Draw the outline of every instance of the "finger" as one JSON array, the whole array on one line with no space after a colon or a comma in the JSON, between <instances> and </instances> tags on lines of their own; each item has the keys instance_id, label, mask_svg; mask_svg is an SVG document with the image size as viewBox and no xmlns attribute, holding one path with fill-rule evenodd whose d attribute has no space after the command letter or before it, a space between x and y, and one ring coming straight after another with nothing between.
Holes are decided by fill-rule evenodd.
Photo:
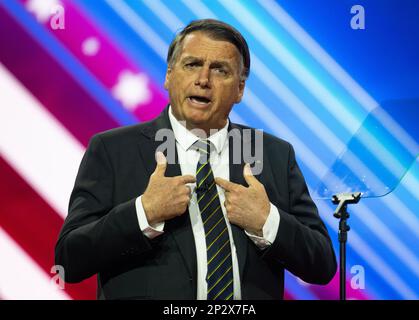
<instances>
[{"instance_id":1,"label":"finger","mask_svg":"<svg viewBox=\"0 0 419 320\"><path fill-rule=\"evenodd\" d=\"M179 178L182 184L193 183L197 182L196 181L196 177L192 175L182 175L184 176L179 176Z\"/></svg>"},{"instance_id":2,"label":"finger","mask_svg":"<svg viewBox=\"0 0 419 320\"><path fill-rule=\"evenodd\" d=\"M189 198L190 199L191 199L193 194L192 189L192 184L188 185L185 185L187 191L186 191Z\"/></svg>"},{"instance_id":3,"label":"finger","mask_svg":"<svg viewBox=\"0 0 419 320\"><path fill-rule=\"evenodd\" d=\"M191 194L191 187L189 185L185 185L186 189L188 194Z\"/></svg>"},{"instance_id":4,"label":"finger","mask_svg":"<svg viewBox=\"0 0 419 320\"><path fill-rule=\"evenodd\" d=\"M236 188L237 184L234 183L219 177L218 177L216 178L215 179L215 183L221 187L225 190L227 191L231 191Z\"/></svg>"},{"instance_id":5,"label":"finger","mask_svg":"<svg viewBox=\"0 0 419 320\"><path fill-rule=\"evenodd\" d=\"M254 177L249 164L248 163L244 165L243 175L246 182L249 186L254 186L259 184L259 181Z\"/></svg>"},{"instance_id":6,"label":"finger","mask_svg":"<svg viewBox=\"0 0 419 320\"><path fill-rule=\"evenodd\" d=\"M166 169L167 165L167 160L163 153L159 151L160 152L156 152L155 156L157 164L154 172L152 173L160 176L164 176L165 174Z\"/></svg>"}]
</instances>

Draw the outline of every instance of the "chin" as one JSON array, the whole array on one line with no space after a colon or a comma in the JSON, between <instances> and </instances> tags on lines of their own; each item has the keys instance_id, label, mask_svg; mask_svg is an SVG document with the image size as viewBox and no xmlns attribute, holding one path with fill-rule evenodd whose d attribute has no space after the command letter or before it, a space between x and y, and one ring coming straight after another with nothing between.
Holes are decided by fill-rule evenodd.
<instances>
[{"instance_id":1,"label":"chin","mask_svg":"<svg viewBox=\"0 0 419 320\"><path fill-rule=\"evenodd\" d=\"M208 124L208 123L207 119L201 119L195 118L191 118L188 122L194 127L198 127L198 128L203 126L204 125Z\"/></svg>"},{"instance_id":2,"label":"chin","mask_svg":"<svg viewBox=\"0 0 419 320\"><path fill-rule=\"evenodd\" d=\"M208 122L209 116L208 118L208 114L206 112L198 111L194 111L196 110L189 112L189 116L187 118L190 123L197 124L202 124Z\"/></svg>"}]
</instances>

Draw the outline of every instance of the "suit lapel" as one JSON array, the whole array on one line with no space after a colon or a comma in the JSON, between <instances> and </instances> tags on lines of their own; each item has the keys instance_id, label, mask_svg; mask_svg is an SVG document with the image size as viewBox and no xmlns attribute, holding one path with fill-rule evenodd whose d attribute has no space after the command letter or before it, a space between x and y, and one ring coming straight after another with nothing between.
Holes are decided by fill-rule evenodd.
<instances>
[{"instance_id":1,"label":"suit lapel","mask_svg":"<svg viewBox=\"0 0 419 320\"><path fill-rule=\"evenodd\" d=\"M246 185L243 175L244 163L241 155L240 157L240 161L238 161L234 154L235 152L243 154L241 151L245 142L242 138L243 136L241 130L233 124L231 124L229 129L229 161L230 181L242 185ZM242 279L245 263L246 262L248 239L244 232L244 230L237 226L233 224L231 224L232 233L237 253L237 257L239 266L240 279ZM238 147L238 141L240 141L240 150L234 149Z\"/></svg>"},{"instance_id":2,"label":"suit lapel","mask_svg":"<svg viewBox=\"0 0 419 320\"><path fill-rule=\"evenodd\" d=\"M185 264L187 267L191 277L194 281L195 289L196 291L196 271L197 267L196 262L196 251L192 228L189 216L189 212L186 213L176 218L166 221L165 224L164 230L172 235L180 251ZM142 128L141 132L147 139L141 139L141 143L139 146L139 151L145 167L149 176L154 172L156 166L155 153L157 149L162 143L162 141L156 141L156 133L161 129L165 130L164 133L168 139L174 139L172 130L168 116L168 108L166 108L159 117ZM181 169L178 160L177 151L175 146L174 150L175 154L175 163L170 163L169 161L166 171L166 177L172 177L181 175ZM166 157L168 152L164 152Z\"/></svg>"},{"instance_id":3,"label":"suit lapel","mask_svg":"<svg viewBox=\"0 0 419 320\"><path fill-rule=\"evenodd\" d=\"M245 162L243 158L243 148L252 148L251 155L255 156L256 140L250 135L245 135L242 128L232 123L231 122L229 129L229 159L230 181L241 185L248 186L244 179L243 172ZM232 231L237 253L240 275L240 279L242 279L248 250L249 239L242 228L232 224ZM265 166L267 163L262 155L262 158L256 157L256 161L261 161L264 165L262 172L254 176L263 184L266 185L266 178L263 172L269 172ZM241 150L236 150L236 154L234 154L234 149L239 147ZM240 154L239 161L237 159L237 155ZM253 167L254 163L249 163ZM259 148L258 152L263 151ZM252 130L252 134L254 134L254 130ZM235 157L236 161L233 161Z\"/></svg>"}]
</instances>

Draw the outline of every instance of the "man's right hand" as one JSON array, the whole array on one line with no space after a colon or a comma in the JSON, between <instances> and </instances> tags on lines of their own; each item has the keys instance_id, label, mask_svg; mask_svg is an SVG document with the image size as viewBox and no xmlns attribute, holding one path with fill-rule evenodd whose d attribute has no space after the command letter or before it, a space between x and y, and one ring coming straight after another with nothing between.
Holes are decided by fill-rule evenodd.
<instances>
[{"instance_id":1,"label":"man's right hand","mask_svg":"<svg viewBox=\"0 0 419 320\"><path fill-rule=\"evenodd\" d=\"M157 164L155 170L151 176L147 187L142 197L142 203L148 222L150 225L174 218L174 217L182 215L186 210L190 200L191 190L186 184L195 182L196 178L191 175L187 175L172 177L165 177L165 173L167 165L167 161L163 153L157 151L156 156Z\"/></svg>"}]
</instances>

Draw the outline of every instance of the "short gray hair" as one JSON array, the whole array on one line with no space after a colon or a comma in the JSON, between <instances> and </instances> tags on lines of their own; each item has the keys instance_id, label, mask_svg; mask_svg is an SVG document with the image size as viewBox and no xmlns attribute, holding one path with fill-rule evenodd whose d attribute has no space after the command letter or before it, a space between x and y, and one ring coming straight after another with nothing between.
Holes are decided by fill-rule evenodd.
<instances>
[{"instance_id":1,"label":"short gray hair","mask_svg":"<svg viewBox=\"0 0 419 320\"><path fill-rule=\"evenodd\" d=\"M215 40L220 40L232 43L238 50L241 56L241 77L246 80L249 75L250 69L250 55L247 42L238 30L228 24L218 20L212 19L203 19L199 20L195 20L191 22L182 30L178 33L170 44L167 56L167 62L169 66L172 66L176 61L178 57L180 48L181 48L184 38L189 34L193 32L203 32L211 38Z\"/></svg>"}]
</instances>

